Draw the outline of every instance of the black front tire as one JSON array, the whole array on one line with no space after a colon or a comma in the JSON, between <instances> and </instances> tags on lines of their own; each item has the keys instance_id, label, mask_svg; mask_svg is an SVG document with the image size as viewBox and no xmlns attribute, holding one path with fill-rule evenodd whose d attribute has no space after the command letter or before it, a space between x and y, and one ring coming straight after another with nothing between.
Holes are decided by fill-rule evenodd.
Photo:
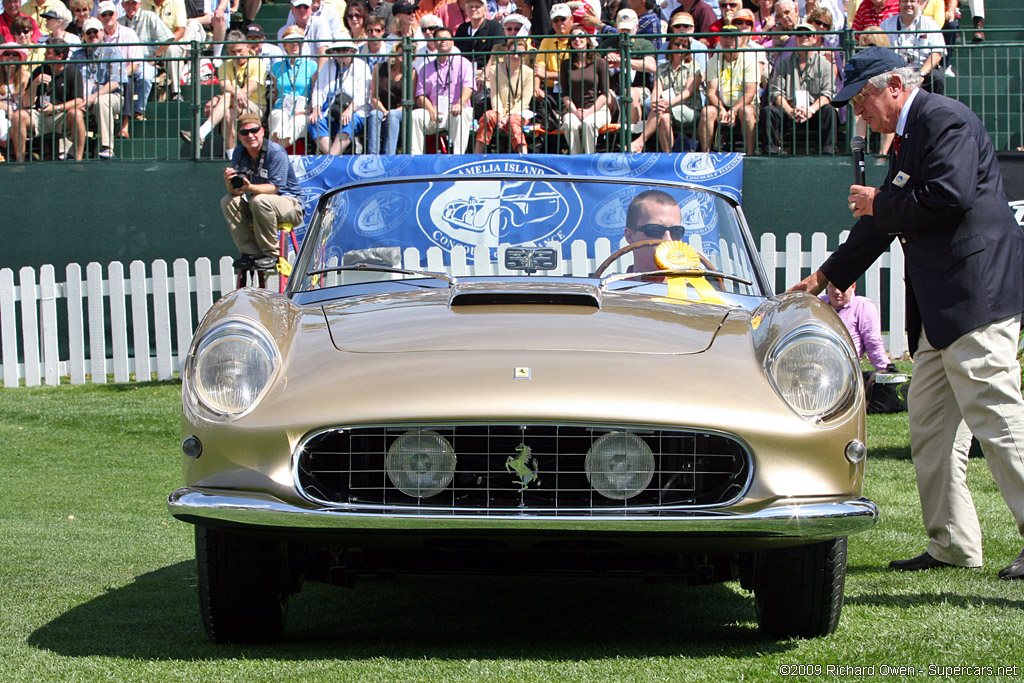
<instances>
[{"instance_id":1,"label":"black front tire","mask_svg":"<svg viewBox=\"0 0 1024 683\"><path fill-rule=\"evenodd\" d=\"M217 643L265 642L279 638L284 628L289 594L292 586L287 544L283 542L237 535L225 530L196 525L195 537L200 608L204 625L210 638Z\"/></svg>"},{"instance_id":2,"label":"black front tire","mask_svg":"<svg viewBox=\"0 0 1024 683\"><path fill-rule=\"evenodd\" d=\"M777 638L795 637L810 638L826 635L835 631L838 626L843 599L847 559L847 538L841 537L817 544L758 552L755 561L755 596L759 627L766 636Z\"/></svg>"}]
</instances>

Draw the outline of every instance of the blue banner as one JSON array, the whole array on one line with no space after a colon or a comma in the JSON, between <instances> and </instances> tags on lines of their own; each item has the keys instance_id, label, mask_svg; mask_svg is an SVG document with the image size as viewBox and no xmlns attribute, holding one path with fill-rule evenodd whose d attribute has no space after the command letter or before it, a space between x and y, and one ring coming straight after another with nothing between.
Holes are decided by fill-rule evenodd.
<instances>
[{"instance_id":1,"label":"blue banner","mask_svg":"<svg viewBox=\"0 0 1024 683\"><path fill-rule=\"evenodd\" d=\"M387 246L414 247L423 252L435 245L447 253L457 245L471 250L479 245L495 248L499 241L515 246L566 245L579 239L591 244L602 236L617 245L625 225L626 208L639 189L625 184L620 190L599 196L563 195L537 177L548 175L591 176L649 181L684 181L721 192L739 202L742 198L742 154L682 154L647 154L545 155L434 155L298 156L290 158L303 189L307 224L319 198L327 191L353 181L378 180L386 184L388 178L502 174L523 176L523 184L500 184L496 196L459 197L437 205L446 207L438 216L428 215L417 209L422 198L408 196L400 188L379 191L360 205L350 243L344 250ZM692 198L681 202L683 224L688 232L700 234L714 245L717 229L709 196L694 192ZM517 220L516 207L530 207L521 214L530 220ZM305 234L305 225L295 231L300 242Z\"/></svg>"}]
</instances>

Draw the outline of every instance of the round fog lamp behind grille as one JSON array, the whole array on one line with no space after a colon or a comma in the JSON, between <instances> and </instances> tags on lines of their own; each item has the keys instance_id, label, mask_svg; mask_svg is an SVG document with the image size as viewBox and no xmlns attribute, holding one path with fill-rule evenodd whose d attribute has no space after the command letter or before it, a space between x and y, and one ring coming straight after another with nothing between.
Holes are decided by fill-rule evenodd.
<instances>
[{"instance_id":1,"label":"round fog lamp behind grille","mask_svg":"<svg viewBox=\"0 0 1024 683\"><path fill-rule=\"evenodd\" d=\"M446 439L436 432L429 430L414 430L405 433L396 440L389 449L386 460L386 468L389 479L400 491L412 497L423 498L434 496L444 490L453 480L456 461L456 456L452 447Z\"/></svg>"},{"instance_id":2,"label":"round fog lamp behind grille","mask_svg":"<svg viewBox=\"0 0 1024 683\"><path fill-rule=\"evenodd\" d=\"M611 432L599 438L588 451L585 462L585 471L592 487L600 494L611 499L624 500L634 497L643 491L652 480L655 462L651 449L640 437L628 432Z\"/></svg>"}]
</instances>

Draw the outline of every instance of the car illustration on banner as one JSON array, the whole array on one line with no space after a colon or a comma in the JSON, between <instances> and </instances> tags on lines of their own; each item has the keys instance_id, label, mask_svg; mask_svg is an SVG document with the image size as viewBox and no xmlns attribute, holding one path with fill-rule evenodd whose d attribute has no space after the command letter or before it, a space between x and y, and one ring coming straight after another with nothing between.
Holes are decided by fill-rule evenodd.
<instances>
[{"instance_id":1,"label":"car illustration on banner","mask_svg":"<svg viewBox=\"0 0 1024 683\"><path fill-rule=\"evenodd\" d=\"M289 597L311 581L346 586L381 575L452 574L619 576L624 580L673 579L696 585L735 581L754 594L750 614L770 637L815 637L837 629L843 598L848 536L871 528L878 508L862 495L866 463L864 390L851 339L833 309L815 296L773 292L740 207L732 196L689 183L632 178L482 175L385 178L351 183L325 192L319 200L284 295L243 287L214 304L198 327L182 369L182 486L167 499L171 515L194 526L201 618L214 642L266 641L283 635ZM385 240L364 248L345 247L354 231L384 227L392 214L442 234L488 234L491 242L406 249ZM607 236L616 217L640 216L629 243L605 239L569 259L543 235L592 230L583 202L601 214Z\"/></svg>"},{"instance_id":2,"label":"car illustration on banner","mask_svg":"<svg viewBox=\"0 0 1024 683\"><path fill-rule=\"evenodd\" d=\"M561 225L568 216L568 203L547 181L529 180L508 184L494 183L489 187L482 183L478 194L463 196L460 188L448 188L433 200L434 206L441 205L441 220L453 229L459 229L479 233L486 232L497 238L507 238L514 229L521 229L533 225Z\"/></svg>"}]
</instances>

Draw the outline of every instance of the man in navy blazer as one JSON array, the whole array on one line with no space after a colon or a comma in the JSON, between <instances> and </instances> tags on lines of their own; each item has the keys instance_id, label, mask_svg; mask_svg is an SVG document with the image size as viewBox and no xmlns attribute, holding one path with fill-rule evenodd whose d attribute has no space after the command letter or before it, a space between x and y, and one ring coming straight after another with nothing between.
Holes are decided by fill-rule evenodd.
<instances>
[{"instance_id":1,"label":"man in navy blazer","mask_svg":"<svg viewBox=\"0 0 1024 683\"><path fill-rule=\"evenodd\" d=\"M791 289L817 294L830 282L842 290L851 285L898 237L905 254L908 341L916 363L908 401L912 451L924 519L930 540L927 551L913 559L893 561L889 568L907 571L947 566L979 567L982 563L982 540L977 515L966 484L967 456L953 446L958 428L964 421L980 442L997 485L1024 536L1024 409L1016 351L1024 300L1024 235L1009 208L993 146L984 125L965 105L953 99L919 90L920 78L895 52L874 46L851 58L844 72L846 84L833 101L837 106L849 101L875 132L897 134L887 176L881 188L852 185L847 202L857 221L848 238L818 270ZM1024 551L998 575L1002 578L1024 578Z\"/></svg>"}]
</instances>

